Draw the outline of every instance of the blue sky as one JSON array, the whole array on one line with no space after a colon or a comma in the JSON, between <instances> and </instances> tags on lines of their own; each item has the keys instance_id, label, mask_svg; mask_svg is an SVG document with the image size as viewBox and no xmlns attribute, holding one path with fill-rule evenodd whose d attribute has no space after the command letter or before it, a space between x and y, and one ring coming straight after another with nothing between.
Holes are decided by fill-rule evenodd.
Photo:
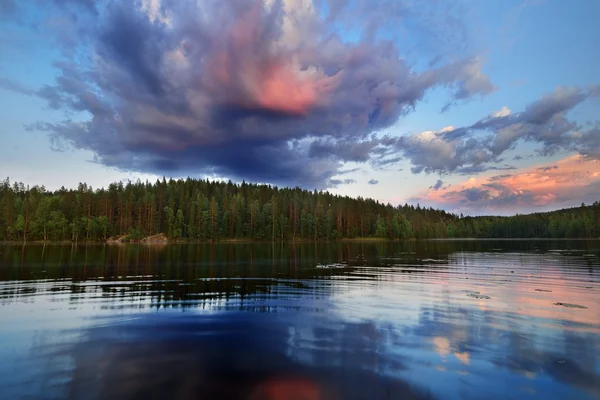
<instances>
[{"instance_id":1,"label":"blue sky","mask_svg":"<svg viewBox=\"0 0 600 400\"><path fill-rule=\"evenodd\" d=\"M97 188L121 179L155 179L160 176L224 178L323 189L350 196L366 196L394 203L415 202L469 214L503 214L560 208L600 199L599 157L600 148L598 47L600 3L593 1L414 2L353 0L349 2L296 0L239 1L223 4L145 0L128 2L94 1L35 1L26 3L0 0L0 174L30 184L44 184L47 188L72 187L84 181Z\"/></svg>"}]
</instances>

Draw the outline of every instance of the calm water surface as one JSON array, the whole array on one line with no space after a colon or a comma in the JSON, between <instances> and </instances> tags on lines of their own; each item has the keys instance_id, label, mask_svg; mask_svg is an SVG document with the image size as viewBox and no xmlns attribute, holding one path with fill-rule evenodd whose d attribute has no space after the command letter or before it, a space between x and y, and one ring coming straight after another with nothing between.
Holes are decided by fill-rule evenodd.
<instances>
[{"instance_id":1,"label":"calm water surface","mask_svg":"<svg viewBox=\"0 0 600 400\"><path fill-rule=\"evenodd\" d=\"M5 399L373 399L600 399L600 241L433 241L420 243L254 244L139 246L70 246L54 245L0 246L0 398Z\"/></svg>"}]
</instances>

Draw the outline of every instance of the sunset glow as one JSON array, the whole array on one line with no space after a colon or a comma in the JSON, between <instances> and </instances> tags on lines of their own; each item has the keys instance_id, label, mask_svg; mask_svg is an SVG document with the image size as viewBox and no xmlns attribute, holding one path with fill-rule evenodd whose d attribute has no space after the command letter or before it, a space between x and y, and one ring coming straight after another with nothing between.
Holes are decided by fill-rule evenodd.
<instances>
[{"instance_id":1,"label":"sunset glow","mask_svg":"<svg viewBox=\"0 0 600 400\"><path fill-rule=\"evenodd\" d=\"M583 201L591 195L600 193L600 161L586 158L578 155L574 155L550 164L541 164L518 172L479 178L474 177L455 185L450 185L437 189L431 189L418 198L421 202L430 202L445 208L456 209L464 209L473 208L486 210L511 209L515 206L541 208L555 204L569 206L574 204L564 204L575 195Z\"/></svg>"}]
</instances>

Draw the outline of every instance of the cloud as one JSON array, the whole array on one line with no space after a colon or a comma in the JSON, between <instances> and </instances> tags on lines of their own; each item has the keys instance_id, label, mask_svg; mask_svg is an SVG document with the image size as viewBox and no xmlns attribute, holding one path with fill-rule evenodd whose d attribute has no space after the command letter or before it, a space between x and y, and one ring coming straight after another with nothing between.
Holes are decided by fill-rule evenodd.
<instances>
[{"instance_id":1,"label":"cloud","mask_svg":"<svg viewBox=\"0 0 600 400\"><path fill-rule=\"evenodd\" d=\"M462 127L447 127L438 131L426 131L416 134L394 138L388 137L381 141L376 148L377 159L373 164L384 164L389 160L398 160L398 154L412 163L412 173L432 173L447 174L451 173L468 174L476 174L491 170L511 170L513 166L505 164L502 157L508 150L514 149L518 142L530 142L538 145L537 154L544 156L554 154L559 151L576 152L581 155L594 159L600 159L600 122L596 122L591 128L583 128L567 117L567 113L581 103L598 95L596 86L584 89L569 87L558 87L527 106L522 112L514 113L506 106L471 125ZM519 160L529 157L520 155L512 159Z\"/></svg>"},{"instance_id":2,"label":"cloud","mask_svg":"<svg viewBox=\"0 0 600 400\"><path fill-rule=\"evenodd\" d=\"M511 111L507 106L503 106L501 109L490 114L491 117L493 118L504 117L508 116L512 113Z\"/></svg>"},{"instance_id":3,"label":"cloud","mask_svg":"<svg viewBox=\"0 0 600 400\"><path fill-rule=\"evenodd\" d=\"M444 182L441 180L437 180L437 182L433 185L428 188L436 191L442 188Z\"/></svg>"},{"instance_id":4,"label":"cloud","mask_svg":"<svg viewBox=\"0 0 600 400\"><path fill-rule=\"evenodd\" d=\"M380 182L378 180L374 179L370 179L368 182L369 185L376 185Z\"/></svg>"},{"instance_id":5,"label":"cloud","mask_svg":"<svg viewBox=\"0 0 600 400\"><path fill-rule=\"evenodd\" d=\"M35 91L28 88L24 86L17 82L4 78L0 77L0 89L4 90L11 91L21 94L27 95L31 95L35 93Z\"/></svg>"},{"instance_id":6,"label":"cloud","mask_svg":"<svg viewBox=\"0 0 600 400\"><path fill-rule=\"evenodd\" d=\"M567 118L566 113L587 99L594 96L593 90L570 87L557 87L554 91L546 94L536 101L527 106L523 112L501 116L493 116L479 121L466 129L473 131L489 131L493 133L490 149L494 155L498 155L514 146L518 140L522 140L542 144L539 153L543 155L550 155L561 149L570 149L578 151L585 147L587 138L583 140L574 140L573 134L579 129L578 125Z\"/></svg>"},{"instance_id":7,"label":"cloud","mask_svg":"<svg viewBox=\"0 0 600 400\"><path fill-rule=\"evenodd\" d=\"M495 213L508 214L516 212L543 211L551 208L576 206L582 202L590 203L600 198L600 161L590 159L580 155L575 155L560 160L554 165L537 166L512 174L505 174L483 179L472 178L451 188L444 188L437 190L433 187L421 196L415 197L410 201L429 204L457 211L467 211L477 213Z\"/></svg>"},{"instance_id":8,"label":"cloud","mask_svg":"<svg viewBox=\"0 0 600 400\"><path fill-rule=\"evenodd\" d=\"M308 152L308 156L311 158L325 158L330 157L339 159L344 161L365 162L369 160L373 151L379 142L376 140L364 140L360 141L340 140L327 139L323 140L319 139L315 139L310 142Z\"/></svg>"},{"instance_id":9,"label":"cloud","mask_svg":"<svg viewBox=\"0 0 600 400\"><path fill-rule=\"evenodd\" d=\"M328 183L328 186L334 188L338 187L339 185L346 184L351 184L356 183L356 180L352 179L330 179Z\"/></svg>"},{"instance_id":10,"label":"cloud","mask_svg":"<svg viewBox=\"0 0 600 400\"><path fill-rule=\"evenodd\" d=\"M530 159L534 157L533 153L528 155L517 155L513 157L513 160L518 161L526 159Z\"/></svg>"},{"instance_id":11,"label":"cloud","mask_svg":"<svg viewBox=\"0 0 600 400\"><path fill-rule=\"evenodd\" d=\"M394 155L401 154L404 158L409 160L413 166L410 170L414 173L444 173L456 172L465 174L478 173L491 168L500 168L488 166L489 163L496 161L496 159L490 150L483 146L481 142L474 138L463 138L462 129L458 131L452 127L447 127L439 131L427 131L411 136L404 136L394 139L389 143L382 143L393 149L389 152ZM385 154L380 162L384 163L388 159Z\"/></svg>"},{"instance_id":12,"label":"cloud","mask_svg":"<svg viewBox=\"0 0 600 400\"><path fill-rule=\"evenodd\" d=\"M587 157L594 159L600 159L600 124L598 122L595 127L586 131L579 131L573 132L570 136L573 142L573 147L581 154Z\"/></svg>"},{"instance_id":13,"label":"cloud","mask_svg":"<svg viewBox=\"0 0 600 400\"><path fill-rule=\"evenodd\" d=\"M431 87L447 87L453 102L490 94L495 88L483 72L483 59L468 56L418 72L405 60L395 42L378 33L388 25L380 23L382 14L393 28L408 19L407 25L442 32L460 32L455 21L441 19L431 25L430 10L419 3L356 1L263 0L204 1L145 0L138 2L53 1L76 16L56 32L58 42L65 48L65 60L55 64L60 73L55 83L35 91L54 109L65 110L70 118L61 123L39 122L31 126L46 132L58 146L93 151L97 163L128 170L175 175L214 174L233 178L320 188L330 185L346 161L368 162L386 146L371 136L414 110L415 105ZM357 39L347 39L348 29L358 34Z\"/></svg>"},{"instance_id":14,"label":"cloud","mask_svg":"<svg viewBox=\"0 0 600 400\"><path fill-rule=\"evenodd\" d=\"M497 89L489 80L483 72L483 60L480 58L474 58L469 60L449 65L436 71L431 71L432 76L437 74L436 79L446 80L448 84L452 84L458 77L458 82L455 86L456 88L453 97L453 101L445 105L441 111L444 112L448 110L459 101L463 101L477 95L486 95L492 93Z\"/></svg>"}]
</instances>

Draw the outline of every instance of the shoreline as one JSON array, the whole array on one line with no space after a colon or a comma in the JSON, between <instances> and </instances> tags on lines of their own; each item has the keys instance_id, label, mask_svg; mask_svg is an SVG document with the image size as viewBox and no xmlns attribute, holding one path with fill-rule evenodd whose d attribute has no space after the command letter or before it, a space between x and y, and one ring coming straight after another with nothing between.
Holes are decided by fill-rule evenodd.
<instances>
[{"instance_id":1,"label":"shoreline","mask_svg":"<svg viewBox=\"0 0 600 400\"><path fill-rule=\"evenodd\" d=\"M435 241L440 242L463 241L598 241L600 238L591 237L589 238L478 238L467 238L438 238L416 239L417 238L403 239L369 238L346 238L334 240L290 239L292 240L261 240L238 238L240 239L224 239L212 241L208 240L179 240L157 241L144 242L139 240L133 241L77 241L77 242L65 240L53 241L34 240L30 241L4 241L0 242L3 246L28 245L71 245L75 246L84 245L107 245L111 246L120 245L137 245L154 246L190 244L273 244L278 243L293 244L297 243L301 244L308 243L375 243L379 242L386 243L419 242Z\"/></svg>"}]
</instances>

